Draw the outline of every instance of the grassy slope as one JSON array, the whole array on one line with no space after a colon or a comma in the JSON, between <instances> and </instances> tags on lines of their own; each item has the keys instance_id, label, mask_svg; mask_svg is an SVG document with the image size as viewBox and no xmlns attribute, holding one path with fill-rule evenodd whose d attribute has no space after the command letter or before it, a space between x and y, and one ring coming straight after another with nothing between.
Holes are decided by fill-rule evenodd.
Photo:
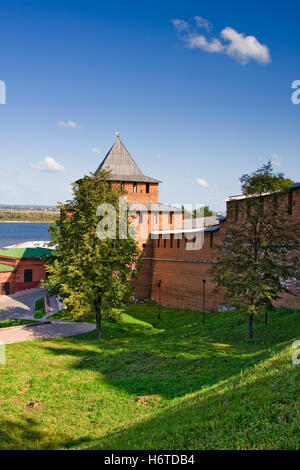
<instances>
[{"instance_id":1,"label":"grassy slope","mask_svg":"<svg viewBox=\"0 0 300 470\"><path fill-rule=\"evenodd\" d=\"M0 448L35 448L176 449L208 449L212 448L261 449L299 449L300 416L299 411L299 383L300 367L291 363L291 339L300 338L300 313L272 314L268 329L261 323L255 325L255 335L262 340L250 343L244 340L247 328L245 319L232 312L209 315L203 328L199 313L167 309L162 309L162 321L156 321L157 308L150 303L127 306L122 323L105 325L103 342L97 343L94 332L79 337L13 344L7 346L7 364L0 367ZM133 397L146 394L159 394L163 400L146 406L136 403ZM36 408L27 405L31 402L37 402Z\"/></svg>"},{"instance_id":2,"label":"grassy slope","mask_svg":"<svg viewBox=\"0 0 300 470\"><path fill-rule=\"evenodd\" d=\"M43 297L39 299L35 302L35 309L34 318L39 319L46 315L44 300L44 297Z\"/></svg>"}]
</instances>

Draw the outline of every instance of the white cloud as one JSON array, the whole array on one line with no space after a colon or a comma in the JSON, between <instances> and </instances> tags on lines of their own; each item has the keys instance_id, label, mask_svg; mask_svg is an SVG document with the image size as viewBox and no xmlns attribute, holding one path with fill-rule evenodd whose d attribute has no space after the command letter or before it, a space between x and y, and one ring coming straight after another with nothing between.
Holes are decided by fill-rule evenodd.
<instances>
[{"instance_id":1,"label":"white cloud","mask_svg":"<svg viewBox=\"0 0 300 470\"><path fill-rule=\"evenodd\" d=\"M251 60L257 61L259 63L266 64L271 61L270 53L268 48L266 45L262 45L254 36L247 36L241 33L239 33L231 27L226 27L221 33L222 38L230 43L226 48L226 54L234 58L243 64L247 64Z\"/></svg>"},{"instance_id":2,"label":"white cloud","mask_svg":"<svg viewBox=\"0 0 300 470\"><path fill-rule=\"evenodd\" d=\"M91 150L91 152L95 153L100 155L102 153L101 150L95 147L94 146Z\"/></svg>"},{"instance_id":3,"label":"white cloud","mask_svg":"<svg viewBox=\"0 0 300 470\"><path fill-rule=\"evenodd\" d=\"M190 27L189 23L187 21L179 19L172 19L171 22L178 31L185 31L189 29Z\"/></svg>"},{"instance_id":4,"label":"white cloud","mask_svg":"<svg viewBox=\"0 0 300 470\"><path fill-rule=\"evenodd\" d=\"M278 154L274 153L272 155L272 164L276 166L281 166L282 164L282 160L280 156Z\"/></svg>"},{"instance_id":5,"label":"white cloud","mask_svg":"<svg viewBox=\"0 0 300 470\"><path fill-rule=\"evenodd\" d=\"M200 16L195 16L194 19L198 27L205 29L208 31L210 31L212 28L212 24L206 19Z\"/></svg>"},{"instance_id":6,"label":"white cloud","mask_svg":"<svg viewBox=\"0 0 300 470\"><path fill-rule=\"evenodd\" d=\"M214 38L211 40L207 40L205 36L201 35L197 35L199 36L190 36L187 40L188 47L192 49L194 48L198 48L206 51L212 53L217 53L221 52L224 48L224 46L218 39Z\"/></svg>"},{"instance_id":7,"label":"white cloud","mask_svg":"<svg viewBox=\"0 0 300 470\"><path fill-rule=\"evenodd\" d=\"M255 61L261 64L267 64L271 62L271 58L269 48L258 41L256 37L243 34L228 26L223 29L218 37L211 37L209 34L212 28L211 22L200 16L196 16L188 21L177 19L172 22L180 38L185 44L187 48L194 49L200 49L210 53L221 53L233 58L243 65L245 65L251 61ZM199 29L206 29L206 34L200 33ZM192 26L196 23L196 27Z\"/></svg>"},{"instance_id":8,"label":"white cloud","mask_svg":"<svg viewBox=\"0 0 300 470\"><path fill-rule=\"evenodd\" d=\"M64 166L60 164L54 159L51 157L45 157L45 158L34 164L30 164L30 167L35 170L39 171L48 172L61 172L65 170Z\"/></svg>"},{"instance_id":9,"label":"white cloud","mask_svg":"<svg viewBox=\"0 0 300 470\"><path fill-rule=\"evenodd\" d=\"M197 181L198 184L203 187L208 187L208 184L206 180L202 178L198 178Z\"/></svg>"},{"instance_id":10,"label":"white cloud","mask_svg":"<svg viewBox=\"0 0 300 470\"><path fill-rule=\"evenodd\" d=\"M58 121L57 123L58 127L66 129L74 129L79 127L77 123L73 121L69 120L70 121Z\"/></svg>"}]
</instances>

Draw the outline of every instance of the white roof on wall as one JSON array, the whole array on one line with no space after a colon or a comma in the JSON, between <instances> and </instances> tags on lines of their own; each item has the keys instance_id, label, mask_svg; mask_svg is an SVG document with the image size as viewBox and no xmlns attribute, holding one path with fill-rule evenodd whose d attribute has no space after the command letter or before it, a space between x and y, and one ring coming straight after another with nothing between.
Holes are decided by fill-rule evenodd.
<instances>
[{"instance_id":1,"label":"white roof on wall","mask_svg":"<svg viewBox=\"0 0 300 470\"><path fill-rule=\"evenodd\" d=\"M50 241L25 241L27 242L22 242L14 245L6 246L5 249L22 248L35 248L37 247L42 248L47 248L52 249L56 248L53 246L49 246Z\"/></svg>"}]
</instances>

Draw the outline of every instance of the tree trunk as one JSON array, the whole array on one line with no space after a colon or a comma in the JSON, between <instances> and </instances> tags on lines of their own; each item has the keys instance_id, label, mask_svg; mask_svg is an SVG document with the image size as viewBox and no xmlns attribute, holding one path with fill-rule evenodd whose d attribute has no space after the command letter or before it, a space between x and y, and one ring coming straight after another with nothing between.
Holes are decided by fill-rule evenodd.
<instances>
[{"instance_id":1,"label":"tree trunk","mask_svg":"<svg viewBox=\"0 0 300 470\"><path fill-rule=\"evenodd\" d=\"M97 339L101 339L102 335L101 322L101 296L98 296L95 301L96 320L97 330Z\"/></svg>"},{"instance_id":2,"label":"tree trunk","mask_svg":"<svg viewBox=\"0 0 300 470\"><path fill-rule=\"evenodd\" d=\"M249 340L252 340L253 338L253 314L252 312L249 316L249 323L248 330L249 336Z\"/></svg>"}]
</instances>

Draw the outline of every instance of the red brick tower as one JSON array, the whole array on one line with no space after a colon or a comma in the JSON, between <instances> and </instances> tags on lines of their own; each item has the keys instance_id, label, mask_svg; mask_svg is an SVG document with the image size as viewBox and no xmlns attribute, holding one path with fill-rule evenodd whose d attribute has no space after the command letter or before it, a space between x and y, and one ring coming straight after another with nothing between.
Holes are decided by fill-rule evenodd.
<instances>
[{"instance_id":1,"label":"red brick tower","mask_svg":"<svg viewBox=\"0 0 300 470\"><path fill-rule=\"evenodd\" d=\"M110 172L108 180L114 185L119 185L125 190L129 207L132 209L135 204L143 204L142 208L136 206L134 209L136 212L138 227L137 226L138 237L137 239L140 247L143 251L143 268L139 273L138 279L134 284L135 293L137 298L141 299L150 298L153 273L153 241L150 235L151 231L160 228L164 220L169 220L171 226L174 226L174 212L179 209L158 202L159 180L144 175L131 156L120 139L119 134L117 133L117 137L115 142L99 166L95 173L103 169Z\"/></svg>"},{"instance_id":2,"label":"red brick tower","mask_svg":"<svg viewBox=\"0 0 300 470\"><path fill-rule=\"evenodd\" d=\"M117 139L101 163L96 171L96 173L102 169L110 171L110 175L109 179L113 184L120 185L127 193L127 198L128 202L154 203L158 203L158 189L160 181L144 175L135 162L120 139L118 132L117 134Z\"/></svg>"}]
</instances>

